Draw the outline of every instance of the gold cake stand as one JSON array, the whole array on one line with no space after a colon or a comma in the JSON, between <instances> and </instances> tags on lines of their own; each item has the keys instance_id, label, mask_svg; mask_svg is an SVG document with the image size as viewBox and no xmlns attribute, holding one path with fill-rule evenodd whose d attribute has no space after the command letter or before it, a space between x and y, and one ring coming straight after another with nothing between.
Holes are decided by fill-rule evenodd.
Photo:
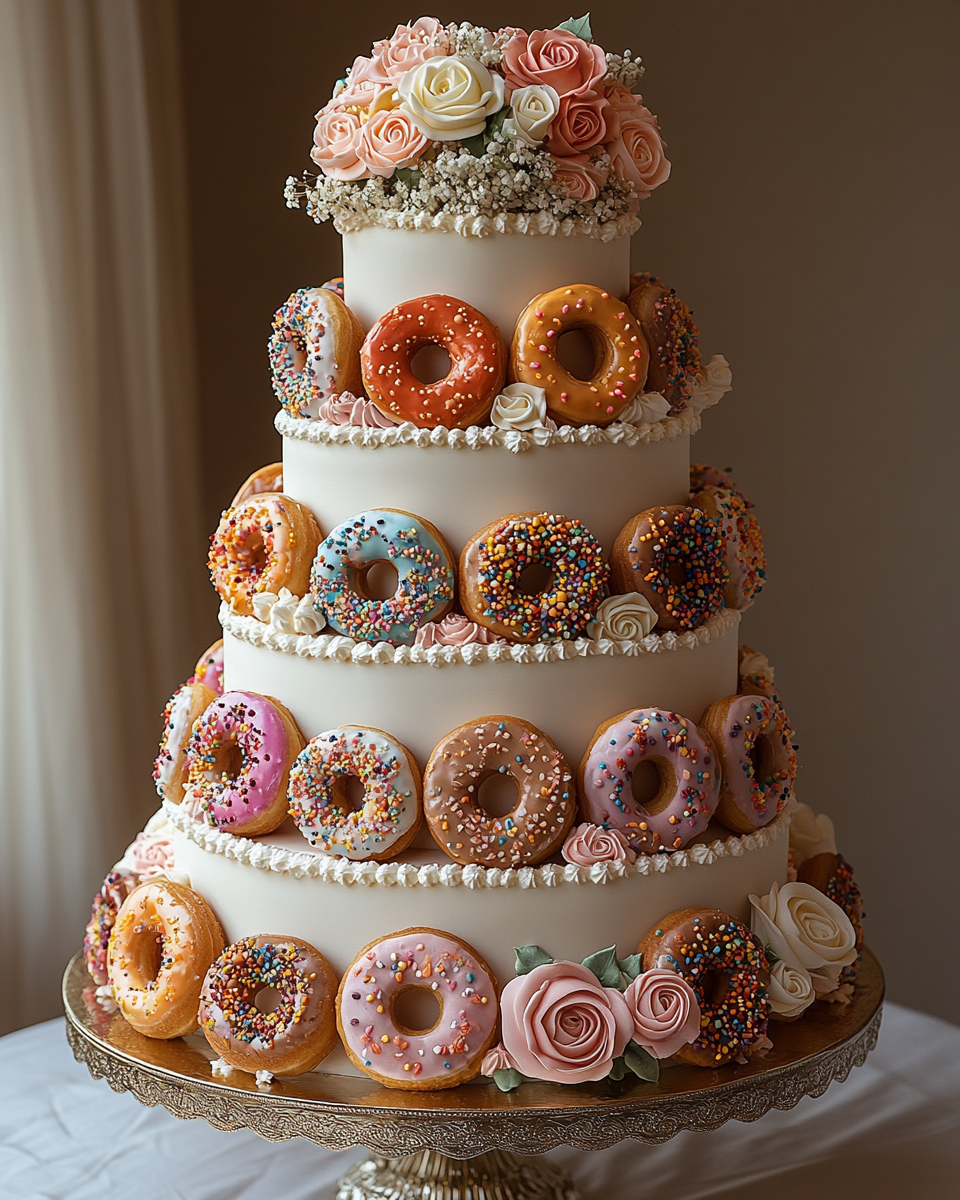
<instances>
[{"instance_id":1,"label":"gold cake stand","mask_svg":"<svg viewBox=\"0 0 960 1200\"><path fill-rule=\"evenodd\" d=\"M864 1061L877 1042L884 986L881 968L870 952L865 950L854 999L847 1007L818 1004L795 1023L771 1023L772 1051L748 1065L715 1070L677 1065L663 1071L658 1084L633 1081L564 1087L532 1082L504 1094L490 1081L432 1093L384 1089L367 1079L310 1073L258 1089L252 1076L236 1071L225 1081L211 1075L213 1053L200 1033L166 1042L140 1036L116 1013L102 1011L79 953L70 963L62 980L67 1034L75 1058L119 1092L130 1091L144 1106L162 1105L180 1119L201 1118L221 1130L250 1129L269 1142L303 1138L334 1151L365 1145L373 1155L350 1170L339 1183L338 1200L576 1200L577 1192L567 1173L539 1155L560 1145L600 1150L626 1139L657 1145L684 1131L712 1131L729 1120L754 1121L773 1109L790 1109L805 1095L817 1096Z\"/></svg>"}]
</instances>

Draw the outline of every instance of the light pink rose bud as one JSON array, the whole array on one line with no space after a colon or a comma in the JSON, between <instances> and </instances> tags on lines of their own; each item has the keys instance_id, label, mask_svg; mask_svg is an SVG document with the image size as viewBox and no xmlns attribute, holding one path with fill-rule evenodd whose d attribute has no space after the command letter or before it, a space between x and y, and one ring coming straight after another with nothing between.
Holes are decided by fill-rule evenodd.
<instances>
[{"instance_id":1,"label":"light pink rose bud","mask_svg":"<svg viewBox=\"0 0 960 1200\"><path fill-rule=\"evenodd\" d=\"M337 395L329 397L318 405L318 416L329 423L338 426L349 426L373 428L385 428L394 427L396 423L383 413L365 396L357 397L348 391Z\"/></svg>"},{"instance_id":2,"label":"light pink rose bud","mask_svg":"<svg viewBox=\"0 0 960 1200\"><path fill-rule=\"evenodd\" d=\"M489 645L506 641L489 630L475 623L463 615L454 613L446 616L440 621L426 623L418 629L415 636L414 645L421 648L429 648L433 646L456 646L461 647L474 644Z\"/></svg>"},{"instance_id":3,"label":"light pink rose bud","mask_svg":"<svg viewBox=\"0 0 960 1200\"><path fill-rule=\"evenodd\" d=\"M365 176L368 170L357 154L362 130L359 116L354 112L324 111L319 116L314 135L314 146L311 152L311 157L325 175L331 178L343 180L355 180Z\"/></svg>"},{"instance_id":4,"label":"light pink rose bud","mask_svg":"<svg viewBox=\"0 0 960 1200\"><path fill-rule=\"evenodd\" d=\"M682 1047L694 1041L699 1036L701 1015L696 993L678 973L667 969L653 969L639 975L627 988L624 997L634 1022L633 1039L655 1058L662 1059L669 1057Z\"/></svg>"},{"instance_id":5,"label":"light pink rose bud","mask_svg":"<svg viewBox=\"0 0 960 1200\"><path fill-rule=\"evenodd\" d=\"M492 1077L498 1070L515 1069L515 1065L501 1042L489 1050L483 1058L481 1066L481 1074L487 1077Z\"/></svg>"},{"instance_id":6,"label":"light pink rose bud","mask_svg":"<svg viewBox=\"0 0 960 1200\"><path fill-rule=\"evenodd\" d=\"M616 829L608 829L586 822L571 830L562 848L561 854L565 860L575 865L587 867L602 862L618 862L631 863L636 860L636 853L630 848L624 835Z\"/></svg>"},{"instance_id":7,"label":"light pink rose bud","mask_svg":"<svg viewBox=\"0 0 960 1200\"><path fill-rule=\"evenodd\" d=\"M172 841L164 835L152 835L141 832L127 849L121 861L124 867L134 873L140 880L156 876L174 867L174 849Z\"/></svg>"}]
</instances>

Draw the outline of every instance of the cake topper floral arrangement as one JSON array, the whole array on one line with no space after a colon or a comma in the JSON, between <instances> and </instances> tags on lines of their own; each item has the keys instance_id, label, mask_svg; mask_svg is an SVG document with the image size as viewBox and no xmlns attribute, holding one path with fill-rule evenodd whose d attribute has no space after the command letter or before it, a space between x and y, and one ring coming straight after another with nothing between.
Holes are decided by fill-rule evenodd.
<instances>
[{"instance_id":1,"label":"cake topper floral arrangement","mask_svg":"<svg viewBox=\"0 0 960 1200\"><path fill-rule=\"evenodd\" d=\"M566 21L554 29L529 32L511 26L495 32L471 24L445 25L430 16L397 27L392 37L375 43L369 56L358 56L318 115L311 156L320 174L287 181L286 199L295 208L304 199L308 213L317 221L332 219L341 232L367 224L419 227L469 220L474 233L506 228L511 224L545 232L571 232L575 227L613 236L636 229L638 204L671 174L656 119L635 92L644 71L637 57L605 53L592 39L589 16Z\"/></svg>"}]
</instances>

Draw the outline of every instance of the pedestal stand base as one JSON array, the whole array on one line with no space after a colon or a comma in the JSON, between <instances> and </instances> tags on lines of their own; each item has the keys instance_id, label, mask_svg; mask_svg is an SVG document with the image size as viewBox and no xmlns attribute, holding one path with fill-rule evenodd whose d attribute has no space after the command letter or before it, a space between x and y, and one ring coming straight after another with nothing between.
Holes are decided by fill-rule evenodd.
<instances>
[{"instance_id":1,"label":"pedestal stand base","mask_svg":"<svg viewBox=\"0 0 960 1200\"><path fill-rule=\"evenodd\" d=\"M352 1169L341 1179L336 1200L579 1200L579 1195L568 1173L540 1156L528 1157L496 1150L467 1160L454 1160L431 1150L407 1157L391 1159L374 1155Z\"/></svg>"}]
</instances>

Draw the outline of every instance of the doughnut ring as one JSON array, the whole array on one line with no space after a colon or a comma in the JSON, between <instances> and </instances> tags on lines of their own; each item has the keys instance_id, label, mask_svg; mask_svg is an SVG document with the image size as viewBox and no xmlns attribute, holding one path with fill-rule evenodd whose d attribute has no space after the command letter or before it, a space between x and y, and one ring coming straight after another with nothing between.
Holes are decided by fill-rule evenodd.
<instances>
[{"instance_id":1,"label":"doughnut ring","mask_svg":"<svg viewBox=\"0 0 960 1200\"><path fill-rule=\"evenodd\" d=\"M317 417L320 403L327 398L347 391L360 394L359 351L364 335L358 320L335 291L323 287L299 290L291 295L275 315L268 347L273 389L284 410L294 417Z\"/></svg>"},{"instance_id":2,"label":"doughnut ring","mask_svg":"<svg viewBox=\"0 0 960 1200\"><path fill-rule=\"evenodd\" d=\"M424 773L424 815L432 837L442 850L460 864L477 863L490 868L538 864L560 848L576 816L576 799L571 772L563 756L548 736L526 721L506 716L487 716L460 726L445 736L433 750ZM479 790L486 779L498 773L510 776L518 787L518 803L503 817L488 814L479 801Z\"/></svg>"},{"instance_id":3,"label":"doughnut ring","mask_svg":"<svg viewBox=\"0 0 960 1200\"><path fill-rule=\"evenodd\" d=\"M485 962L473 948L455 936L429 928L409 928L364 946L343 977L337 997L337 1025L346 1052L352 1063L386 1087L425 1091L453 1087L477 1076L484 1054L494 1041L499 1012L496 980ZM411 1030L399 1020L394 1008L400 996L414 988L430 992L439 1004L439 1016L430 1030Z\"/></svg>"},{"instance_id":4,"label":"doughnut ring","mask_svg":"<svg viewBox=\"0 0 960 1200\"><path fill-rule=\"evenodd\" d=\"M628 299L629 309L640 326L650 352L650 358L645 391L661 393L671 406L669 416L677 415L685 409L691 395L692 384L700 370L699 333L690 311L674 290L648 272L631 278L632 289Z\"/></svg>"},{"instance_id":5,"label":"doughnut ring","mask_svg":"<svg viewBox=\"0 0 960 1200\"><path fill-rule=\"evenodd\" d=\"M443 616L452 605L454 594L453 553L434 525L403 510L381 509L365 512L337 527L317 548L310 579L311 589L317 596L316 606L334 630L360 641L387 641L393 644L413 644L419 626ZM398 582L394 596L382 600L371 597L366 586L366 577L373 564L387 561L397 570Z\"/></svg>"},{"instance_id":6,"label":"doughnut ring","mask_svg":"<svg viewBox=\"0 0 960 1200\"><path fill-rule=\"evenodd\" d=\"M467 617L500 636L526 643L559 639L574 639L583 634L606 595L610 571L599 543L583 525L574 518L547 513L528 512L506 516L484 527L469 540L461 555L459 568L460 602ZM551 578L545 590L531 595L523 590L523 572L532 565L547 568Z\"/></svg>"},{"instance_id":7,"label":"doughnut ring","mask_svg":"<svg viewBox=\"0 0 960 1200\"><path fill-rule=\"evenodd\" d=\"M415 760L404 746L381 731L361 726L347 726L322 732L305 746L291 768L288 789L288 810L304 837L326 853L356 860L382 861L397 856L415 836L421 822L420 773ZM358 777L366 788L362 807L352 812L344 790L348 777Z\"/></svg>"},{"instance_id":8,"label":"doughnut ring","mask_svg":"<svg viewBox=\"0 0 960 1200\"><path fill-rule=\"evenodd\" d=\"M530 302L519 317L511 347L510 372L512 380L545 389L548 413L559 423L571 425L593 424L601 427L613 422L643 388L650 356L642 334L625 303L593 285L577 284L542 294ZM558 359L558 343L564 334L578 330L586 336L593 348L594 364L591 377L584 380L573 376Z\"/></svg>"},{"instance_id":9,"label":"doughnut ring","mask_svg":"<svg viewBox=\"0 0 960 1200\"><path fill-rule=\"evenodd\" d=\"M679 849L706 829L718 803L719 778L713 748L696 724L677 714L656 708L643 708L620 714L600 726L581 762L579 774L580 807L583 818L594 824L619 830L637 853L650 854ZM637 768L642 761L652 762L660 774L660 787L655 798L643 806L633 799L630 783Z\"/></svg>"},{"instance_id":10,"label":"doughnut ring","mask_svg":"<svg viewBox=\"0 0 960 1200\"><path fill-rule=\"evenodd\" d=\"M202 896L187 886L163 880L152 880L142 883L123 901L110 937L106 971L122 1016L139 1032L153 1038L168 1039L185 1035L197 1029L197 1010L204 973L225 945L220 923Z\"/></svg>"},{"instance_id":11,"label":"doughnut ring","mask_svg":"<svg viewBox=\"0 0 960 1200\"><path fill-rule=\"evenodd\" d=\"M703 464L693 463L690 467L690 494L693 495L707 487L712 487L735 493L740 498L747 509L751 509L755 506L735 482L729 469L724 470Z\"/></svg>"},{"instance_id":12,"label":"doughnut ring","mask_svg":"<svg viewBox=\"0 0 960 1200\"><path fill-rule=\"evenodd\" d=\"M154 763L153 776L156 789L161 798L180 805L184 797L183 789L187 776L186 751L194 723L217 697L217 693L202 683L188 683L183 685L172 695L165 708L163 716L163 730L158 755Z\"/></svg>"},{"instance_id":13,"label":"doughnut ring","mask_svg":"<svg viewBox=\"0 0 960 1200\"><path fill-rule=\"evenodd\" d=\"M840 978L841 982L853 982L858 972L862 955L863 941L862 923L864 916L861 893L854 876L853 868L841 854L825 852L813 856L803 861L797 870L797 880L814 887L839 906L848 917L855 931L858 956L852 964L843 967Z\"/></svg>"},{"instance_id":14,"label":"doughnut ring","mask_svg":"<svg viewBox=\"0 0 960 1200\"><path fill-rule=\"evenodd\" d=\"M330 964L312 945L298 938L267 935L245 938L226 948L205 973L199 1004L199 1024L209 1045L229 1066L253 1073L264 1070L274 1074L297 1075L314 1069L337 1044L335 1000L339 979ZM279 994L279 1004L271 1012L260 1011L257 1006L258 993L267 987Z\"/></svg>"},{"instance_id":15,"label":"doughnut ring","mask_svg":"<svg viewBox=\"0 0 960 1200\"><path fill-rule=\"evenodd\" d=\"M234 508L248 500L264 493L283 493L283 465L281 461L263 466L251 474L241 486L231 502L229 508Z\"/></svg>"},{"instance_id":16,"label":"doughnut ring","mask_svg":"<svg viewBox=\"0 0 960 1200\"><path fill-rule=\"evenodd\" d=\"M740 493L707 485L690 497L690 505L702 511L718 525L723 541L728 578L724 593L725 607L741 610L748 608L762 588L766 575L766 561L759 524L748 508Z\"/></svg>"},{"instance_id":17,"label":"doughnut ring","mask_svg":"<svg viewBox=\"0 0 960 1200\"><path fill-rule=\"evenodd\" d=\"M241 615L253 615L253 596L266 590L278 594L285 586L295 596L305 595L309 580L310 566L320 540L320 532L312 513L289 496L262 493L225 512L211 541L208 565L215 588L233 611Z\"/></svg>"},{"instance_id":18,"label":"doughnut ring","mask_svg":"<svg viewBox=\"0 0 960 1200\"><path fill-rule=\"evenodd\" d=\"M210 645L199 658L195 667L193 674L187 682L192 684L199 683L204 685L218 695L223 692L223 639L221 638Z\"/></svg>"},{"instance_id":19,"label":"doughnut ring","mask_svg":"<svg viewBox=\"0 0 960 1200\"><path fill-rule=\"evenodd\" d=\"M703 715L700 726L710 737L716 750L721 779L717 817L727 828L739 833L749 833L768 824L778 814L793 795L797 764L789 722L781 705L774 699L749 695L734 695L715 702Z\"/></svg>"},{"instance_id":20,"label":"doughnut ring","mask_svg":"<svg viewBox=\"0 0 960 1200\"><path fill-rule=\"evenodd\" d=\"M136 877L126 870L115 869L108 874L93 900L91 916L85 930L83 947L85 964L89 974L96 984L100 986L107 984L107 954L109 939L120 908L127 897L136 886Z\"/></svg>"}]
</instances>

